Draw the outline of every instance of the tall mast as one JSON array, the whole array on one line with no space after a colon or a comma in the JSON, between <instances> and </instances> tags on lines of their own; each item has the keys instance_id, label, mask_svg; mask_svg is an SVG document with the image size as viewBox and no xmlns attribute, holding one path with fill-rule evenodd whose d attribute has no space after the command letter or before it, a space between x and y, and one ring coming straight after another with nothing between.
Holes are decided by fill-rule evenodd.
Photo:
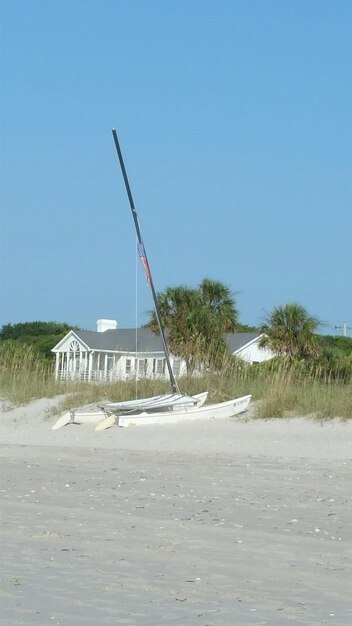
<instances>
[{"instance_id":1,"label":"tall mast","mask_svg":"<svg viewBox=\"0 0 352 626\"><path fill-rule=\"evenodd\" d=\"M112 133L125 185L131 209L138 240L138 251L146 273L148 282L151 289L154 305L157 320L163 345L164 352L172 389L174 393L179 393L178 386L171 366L169 353L164 330L161 320L160 312L156 293L144 244L141 233L138 215L134 203L127 175L121 150L117 134L115 129L112 129Z\"/></svg>"}]
</instances>

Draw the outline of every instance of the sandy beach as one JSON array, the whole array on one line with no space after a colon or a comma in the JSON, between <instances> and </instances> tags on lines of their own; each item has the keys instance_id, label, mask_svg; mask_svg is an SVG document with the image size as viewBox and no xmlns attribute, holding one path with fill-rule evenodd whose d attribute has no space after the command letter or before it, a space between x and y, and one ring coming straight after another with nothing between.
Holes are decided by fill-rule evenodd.
<instances>
[{"instance_id":1,"label":"sandy beach","mask_svg":"<svg viewBox=\"0 0 352 626\"><path fill-rule=\"evenodd\" d=\"M248 415L226 420L189 422L171 425L118 428L96 433L93 426L70 425L56 432L50 429L56 418L47 415L56 400L45 399L10 411L3 404L0 423L1 461L1 624L8 626L56 625L201 626L271 625L348 626L352 623L351 581L352 577L352 421L332 420L322 423L300 417L284 420L255 420Z\"/></svg>"}]
</instances>

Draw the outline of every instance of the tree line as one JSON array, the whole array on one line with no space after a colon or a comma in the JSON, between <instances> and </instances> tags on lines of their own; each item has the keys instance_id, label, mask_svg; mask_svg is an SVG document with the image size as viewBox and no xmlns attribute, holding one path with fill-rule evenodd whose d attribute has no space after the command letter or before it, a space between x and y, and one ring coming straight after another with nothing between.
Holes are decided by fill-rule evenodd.
<instances>
[{"instance_id":1,"label":"tree line","mask_svg":"<svg viewBox=\"0 0 352 626\"><path fill-rule=\"evenodd\" d=\"M33 322L26 322L14 324L7 324L3 326L0 331L0 342L2 342L3 349L10 344L17 344L31 346L43 357L48 359L53 357L51 350L65 334L74 327L66 323L62 323L53 321L49 322L35 321Z\"/></svg>"}]
</instances>

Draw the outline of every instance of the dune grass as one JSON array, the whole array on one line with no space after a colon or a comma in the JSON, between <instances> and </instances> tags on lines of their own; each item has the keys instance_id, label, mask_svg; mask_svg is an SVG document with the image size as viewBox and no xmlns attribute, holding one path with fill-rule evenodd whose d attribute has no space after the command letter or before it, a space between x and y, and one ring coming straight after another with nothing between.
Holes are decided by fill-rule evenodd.
<instances>
[{"instance_id":1,"label":"dune grass","mask_svg":"<svg viewBox=\"0 0 352 626\"><path fill-rule=\"evenodd\" d=\"M283 417L293 415L309 415L321 419L336 417L347 419L352 417L352 379L336 377L336 372L324 371L316 367L298 367L283 361L271 362L257 366L247 366L238 361L232 362L228 361L223 365L221 373L206 373L202 376L178 380L182 393L193 394L208 389L210 402L218 402L243 395L252 394L253 400L257 400L255 418ZM103 400L118 401L164 393L170 390L168 382L143 379L139 381L118 382L110 384L66 383L55 381L53 365L43 359L29 346L7 346L5 350L0 350L0 395L12 405L21 405L38 398L66 395L64 402L60 407L60 411Z\"/></svg>"},{"instance_id":2,"label":"dune grass","mask_svg":"<svg viewBox=\"0 0 352 626\"><path fill-rule=\"evenodd\" d=\"M52 397L66 392L65 386L60 385L55 381L53 367L52 363L48 363L42 358L38 354L31 346L21 346L6 344L0 352L0 395L14 405L18 405L25 404L34 399L45 397Z\"/></svg>"}]
</instances>

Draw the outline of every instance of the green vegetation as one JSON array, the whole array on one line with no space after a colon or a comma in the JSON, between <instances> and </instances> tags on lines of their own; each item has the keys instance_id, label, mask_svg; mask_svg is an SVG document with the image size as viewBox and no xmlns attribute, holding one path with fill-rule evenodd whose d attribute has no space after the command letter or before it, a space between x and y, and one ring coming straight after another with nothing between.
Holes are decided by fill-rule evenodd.
<instances>
[{"instance_id":1,"label":"green vegetation","mask_svg":"<svg viewBox=\"0 0 352 626\"><path fill-rule=\"evenodd\" d=\"M331 417L352 418L352 356L350 356L349 366L342 370L331 370L328 364L318 363L310 364L304 361L292 361L279 357L265 363L252 366L245 365L237 359L227 358L224 362L220 373L209 371L201 377L193 378L188 377L179 381L181 389L186 393L192 394L209 389L209 401L215 402L251 393L254 401L259 401L256 405L256 417L280 417L293 414L314 416L321 419ZM24 404L34 399L62 394L70 394L60 410L108 399L115 401L133 398L136 390L135 381L101 385L82 383L59 383L54 380L53 367L31 347L4 344L0 348L0 387L2 396L14 404ZM142 380L138 382L138 396L141 397L169 391L169 382Z\"/></svg>"},{"instance_id":2,"label":"green vegetation","mask_svg":"<svg viewBox=\"0 0 352 626\"><path fill-rule=\"evenodd\" d=\"M65 393L65 386L57 384L54 378L53 361L48 362L44 356L39 354L37 350L32 346L18 344L14 341L5 341L0 343L0 392L2 397L7 399L14 404L24 404L34 399L58 394Z\"/></svg>"},{"instance_id":3,"label":"green vegetation","mask_svg":"<svg viewBox=\"0 0 352 626\"><path fill-rule=\"evenodd\" d=\"M170 351L177 356L185 360L187 367L187 371L191 374L193 370L201 365L208 367L218 366L226 347L223 334L234 332L238 326L238 314L230 290L220 282L204 279L196 289L185 287L170 287L158 294L157 298L163 325L168 330ZM154 310L147 326L158 335L159 329Z\"/></svg>"},{"instance_id":4,"label":"green vegetation","mask_svg":"<svg viewBox=\"0 0 352 626\"><path fill-rule=\"evenodd\" d=\"M320 353L316 332L320 324L319 320L315 317L311 316L303 307L295 303L291 303L284 306L275 307L272 312L268 315L266 324L262 329L265 334L260 342L263 347L267 346L273 351L278 354L283 355L290 360L307 358L309 359L318 357Z\"/></svg>"},{"instance_id":5,"label":"green vegetation","mask_svg":"<svg viewBox=\"0 0 352 626\"><path fill-rule=\"evenodd\" d=\"M280 357L276 358L251 368L251 376L257 376L257 382L259 386L259 397L261 401L258 410L258 417L281 417L295 414L302 415L310 415L321 419L331 417L352 418L352 357L349 367L332 367L322 361L292 360Z\"/></svg>"},{"instance_id":6,"label":"green vegetation","mask_svg":"<svg viewBox=\"0 0 352 626\"><path fill-rule=\"evenodd\" d=\"M50 322L44 322L36 321L30 322L4 325L0 331L0 342L13 342L17 345L24 345L31 346L39 354L51 360L53 356L51 350L58 342L73 327L66 323Z\"/></svg>"},{"instance_id":7,"label":"green vegetation","mask_svg":"<svg viewBox=\"0 0 352 626\"><path fill-rule=\"evenodd\" d=\"M63 335L73 328L66 323L50 322L44 322L36 321L32 322L18 323L13 325L9 324L3 326L0 331L0 340L16 340L20 339L22 341L28 337L32 338L41 336L56 335Z\"/></svg>"}]
</instances>

